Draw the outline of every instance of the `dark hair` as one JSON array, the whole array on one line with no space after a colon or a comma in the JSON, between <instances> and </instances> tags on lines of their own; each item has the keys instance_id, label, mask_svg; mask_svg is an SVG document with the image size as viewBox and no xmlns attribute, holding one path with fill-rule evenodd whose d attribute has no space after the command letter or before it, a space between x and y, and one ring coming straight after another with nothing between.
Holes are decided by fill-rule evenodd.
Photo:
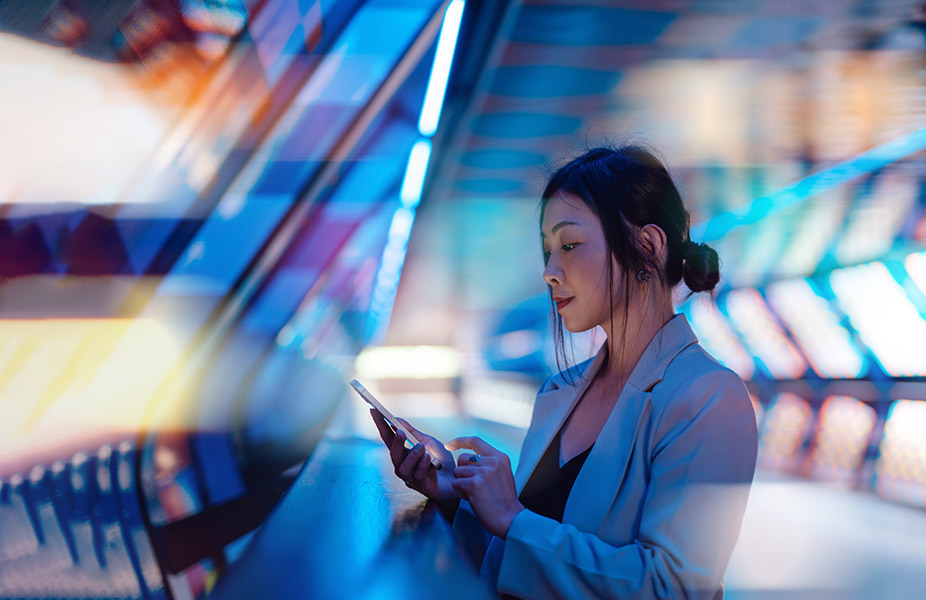
<instances>
[{"instance_id":1,"label":"dark hair","mask_svg":"<svg viewBox=\"0 0 926 600\"><path fill-rule=\"evenodd\" d=\"M575 158L554 172L542 193L540 219L542 224L546 204L552 196L559 192L567 193L583 201L601 222L608 251L623 269L623 289L629 291L632 279L642 270L647 276L657 275L671 290L683 279L692 292L711 291L719 281L719 262L717 253L707 245L691 242L689 232L690 218L675 184L664 165L651 151L635 144L616 148L594 148ZM656 225L664 231L667 239L667 259L663 266L642 245L634 230L649 224ZM563 343L562 319L554 309L554 331L559 350ZM613 298L611 283L613 279L612 262L608 261L609 296ZM624 292L624 330L630 296ZM613 309L610 323L613 330Z\"/></svg>"}]
</instances>

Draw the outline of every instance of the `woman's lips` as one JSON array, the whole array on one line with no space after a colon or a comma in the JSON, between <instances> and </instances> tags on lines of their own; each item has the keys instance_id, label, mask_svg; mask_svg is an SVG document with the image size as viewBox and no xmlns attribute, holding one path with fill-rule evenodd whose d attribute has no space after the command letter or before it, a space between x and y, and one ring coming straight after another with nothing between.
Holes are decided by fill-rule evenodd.
<instances>
[{"instance_id":1,"label":"woman's lips","mask_svg":"<svg viewBox=\"0 0 926 600\"><path fill-rule=\"evenodd\" d=\"M572 298L573 297L568 297L570 298L554 298L554 300L557 306L557 309L560 310L564 307L569 303L571 302Z\"/></svg>"}]
</instances>

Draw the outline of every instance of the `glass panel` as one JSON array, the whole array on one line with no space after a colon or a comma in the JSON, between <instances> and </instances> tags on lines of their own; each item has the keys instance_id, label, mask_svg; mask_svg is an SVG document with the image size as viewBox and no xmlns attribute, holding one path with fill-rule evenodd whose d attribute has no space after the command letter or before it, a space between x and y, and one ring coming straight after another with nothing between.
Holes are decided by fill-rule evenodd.
<instances>
[{"instance_id":1,"label":"glass panel","mask_svg":"<svg viewBox=\"0 0 926 600\"><path fill-rule=\"evenodd\" d=\"M770 284L766 289L766 296L770 303L804 351L816 373L825 378L856 378L862 374L866 365L865 360L853 341L850 333L839 323L840 317L835 313L827 300L818 295L806 280L799 279Z\"/></svg>"}]
</instances>

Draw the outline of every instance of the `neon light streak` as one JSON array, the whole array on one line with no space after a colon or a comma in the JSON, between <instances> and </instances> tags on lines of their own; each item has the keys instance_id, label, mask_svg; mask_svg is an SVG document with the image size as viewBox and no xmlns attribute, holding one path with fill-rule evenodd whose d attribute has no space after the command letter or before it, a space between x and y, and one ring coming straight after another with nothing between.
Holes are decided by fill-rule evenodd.
<instances>
[{"instance_id":1,"label":"neon light streak","mask_svg":"<svg viewBox=\"0 0 926 600\"><path fill-rule=\"evenodd\" d=\"M431 151L432 147L430 141L426 139L421 139L414 144L410 153L406 170L401 187L400 198L403 207L413 209L420 200Z\"/></svg>"},{"instance_id":2,"label":"neon light streak","mask_svg":"<svg viewBox=\"0 0 926 600\"><path fill-rule=\"evenodd\" d=\"M926 148L926 128L922 128L906 136L893 140L860 155L812 175L769 195L758 198L737 209L717 214L707 221L692 227L691 234L692 239L703 241L711 241L719 239L737 227L755 223L769 215L789 207L802 203L812 196L835 187L881 168L904 157Z\"/></svg>"},{"instance_id":3,"label":"neon light streak","mask_svg":"<svg viewBox=\"0 0 926 600\"><path fill-rule=\"evenodd\" d=\"M418 125L421 136L430 137L436 132L442 108L463 12L466 0L453 0L446 9L440 33Z\"/></svg>"}]
</instances>

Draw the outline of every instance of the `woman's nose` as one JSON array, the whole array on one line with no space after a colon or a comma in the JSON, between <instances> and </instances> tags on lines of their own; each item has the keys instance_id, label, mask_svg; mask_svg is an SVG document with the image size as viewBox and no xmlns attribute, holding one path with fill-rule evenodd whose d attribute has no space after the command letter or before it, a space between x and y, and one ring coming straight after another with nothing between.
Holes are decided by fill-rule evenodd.
<instances>
[{"instance_id":1,"label":"woman's nose","mask_svg":"<svg viewBox=\"0 0 926 600\"><path fill-rule=\"evenodd\" d=\"M555 258L551 256L547 263L543 272L543 279L548 285L552 285L562 283L562 272Z\"/></svg>"}]
</instances>

